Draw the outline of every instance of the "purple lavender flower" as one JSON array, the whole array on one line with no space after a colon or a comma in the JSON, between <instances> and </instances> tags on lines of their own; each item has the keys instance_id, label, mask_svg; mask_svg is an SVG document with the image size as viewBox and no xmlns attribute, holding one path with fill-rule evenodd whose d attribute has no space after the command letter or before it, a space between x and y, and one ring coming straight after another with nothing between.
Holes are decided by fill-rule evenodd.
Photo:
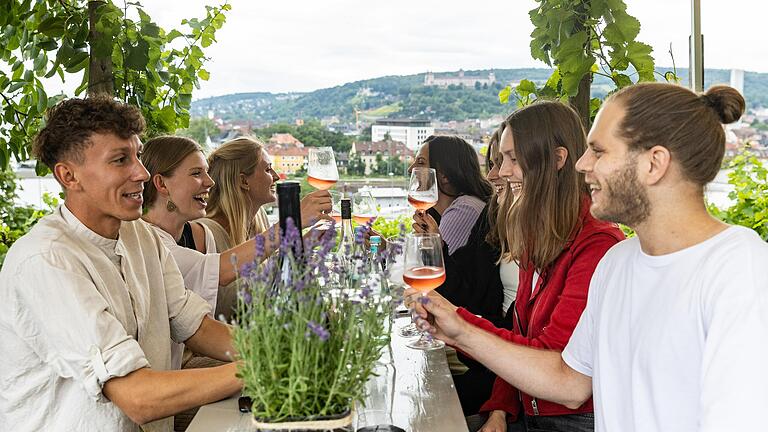
<instances>
[{"instance_id":1,"label":"purple lavender flower","mask_svg":"<svg viewBox=\"0 0 768 432\"><path fill-rule=\"evenodd\" d=\"M240 269L240 277L242 278L246 278L250 276L256 270L258 266L256 263L252 262L246 262Z\"/></svg>"},{"instance_id":2,"label":"purple lavender flower","mask_svg":"<svg viewBox=\"0 0 768 432\"><path fill-rule=\"evenodd\" d=\"M260 234L255 237L255 253L256 257L260 257L264 256L265 252L265 240L264 236Z\"/></svg>"},{"instance_id":3,"label":"purple lavender flower","mask_svg":"<svg viewBox=\"0 0 768 432\"><path fill-rule=\"evenodd\" d=\"M243 300L245 304L250 305L252 301L252 295L249 290L243 290L242 295Z\"/></svg>"},{"instance_id":4,"label":"purple lavender flower","mask_svg":"<svg viewBox=\"0 0 768 432\"><path fill-rule=\"evenodd\" d=\"M364 240L364 236L365 230L363 227L358 226L355 230L355 236L354 238L355 244L359 245L363 244Z\"/></svg>"},{"instance_id":5,"label":"purple lavender flower","mask_svg":"<svg viewBox=\"0 0 768 432\"><path fill-rule=\"evenodd\" d=\"M322 341L327 341L330 336L330 332L323 327L322 325L318 324L313 321L308 321L307 324L308 329Z\"/></svg>"}]
</instances>

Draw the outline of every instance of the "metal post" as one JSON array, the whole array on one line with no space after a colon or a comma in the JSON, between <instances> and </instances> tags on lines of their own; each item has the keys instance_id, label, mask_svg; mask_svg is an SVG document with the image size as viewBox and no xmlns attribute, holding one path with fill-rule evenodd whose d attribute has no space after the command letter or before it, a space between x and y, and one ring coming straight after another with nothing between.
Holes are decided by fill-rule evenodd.
<instances>
[{"instance_id":1,"label":"metal post","mask_svg":"<svg viewBox=\"0 0 768 432\"><path fill-rule=\"evenodd\" d=\"M701 0L691 0L691 34L689 38L689 53L690 57L689 68L689 85L691 89L697 92L702 92L704 89L704 70L703 47L703 36L701 30Z\"/></svg>"}]
</instances>

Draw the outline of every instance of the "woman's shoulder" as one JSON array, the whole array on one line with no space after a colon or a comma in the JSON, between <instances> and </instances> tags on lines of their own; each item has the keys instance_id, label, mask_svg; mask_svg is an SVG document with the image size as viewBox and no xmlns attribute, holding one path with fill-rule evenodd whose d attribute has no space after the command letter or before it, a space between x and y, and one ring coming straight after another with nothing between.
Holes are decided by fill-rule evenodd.
<instances>
[{"instance_id":1,"label":"woman's shoulder","mask_svg":"<svg viewBox=\"0 0 768 432\"><path fill-rule=\"evenodd\" d=\"M204 231L206 240L206 249L212 252L221 252L231 248L229 238L229 234L223 226L216 221L210 218L202 218L192 221L193 225L199 224ZM208 246L208 241L211 239L213 248Z\"/></svg>"}]
</instances>

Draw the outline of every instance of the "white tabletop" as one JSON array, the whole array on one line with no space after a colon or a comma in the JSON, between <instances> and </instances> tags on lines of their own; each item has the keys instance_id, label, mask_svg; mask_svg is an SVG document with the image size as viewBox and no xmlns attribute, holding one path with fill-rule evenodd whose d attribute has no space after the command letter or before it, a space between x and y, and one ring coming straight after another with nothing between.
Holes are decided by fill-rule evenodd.
<instances>
[{"instance_id":1,"label":"white tabletop","mask_svg":"<svg viewBox=\"0 0 768 432\"><path fill-rule=\"evenodd\" d=\"M408 318L401 318L395 322L391 346L391 354L386 350L376 370L381 376L371 378L367 384L369 395L366 400L366 408L358 408L357 416L377 418L404 429L409 432L439 431L444 432L466 432L467 428L460 404L447 363L444 350L424 351L409 349L405 344L410 340L399 336L397 330L408 322ZM250 415L238 412L237 397L202 406L187 430L190 432L223 432L258 431L252 425Z\"/></svg>"}]
</instances>

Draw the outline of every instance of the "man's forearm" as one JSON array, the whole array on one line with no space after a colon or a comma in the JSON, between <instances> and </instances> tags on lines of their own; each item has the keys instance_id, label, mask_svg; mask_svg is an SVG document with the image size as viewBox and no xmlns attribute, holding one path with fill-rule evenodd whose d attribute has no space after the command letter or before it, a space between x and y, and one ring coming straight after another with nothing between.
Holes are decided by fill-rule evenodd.
<instances>
[{"instance_id":1,"label":"man's forearm","mask_svg":"<svg viewBox=\"0 0 768 432\"><path fill-rule=\"evenodd\" d=\"M563 361L560 352L532 348L508 342L492 334L474 326L468 326L467 332L457 339L457 347L490 369L507 382L526 393L573 408L581 405L591 396L591 378L574 371Z\"/></svg>"},{"instance_id":2,"label":"man's forearm","mask_svg":"<svg viewBox=\"0 0 768 432\"><path fill-rule=\"evenodd\" d=\"M235 359L236 352L232 344L231 329L228 325L205 316L200 326L192 337L185 341L185 345L195 353L223 361L231 361Z\"/></svg>"},{"instance_id":3,"label":"man's forearm","mask_svg":"<svg viewBox=\"0 0 768 432\"><path fill-rule=\"evenodd\" d=\"M235 377L236 364L233 363L216 367L175 371L157 371L147 368L137 370L124 377L114 378L106 383L103 390L105 396L113 402L136 423L142 424L179 413L185 410L223 399L237 393L243 384Z\"/></svg>"}]
</instances>

